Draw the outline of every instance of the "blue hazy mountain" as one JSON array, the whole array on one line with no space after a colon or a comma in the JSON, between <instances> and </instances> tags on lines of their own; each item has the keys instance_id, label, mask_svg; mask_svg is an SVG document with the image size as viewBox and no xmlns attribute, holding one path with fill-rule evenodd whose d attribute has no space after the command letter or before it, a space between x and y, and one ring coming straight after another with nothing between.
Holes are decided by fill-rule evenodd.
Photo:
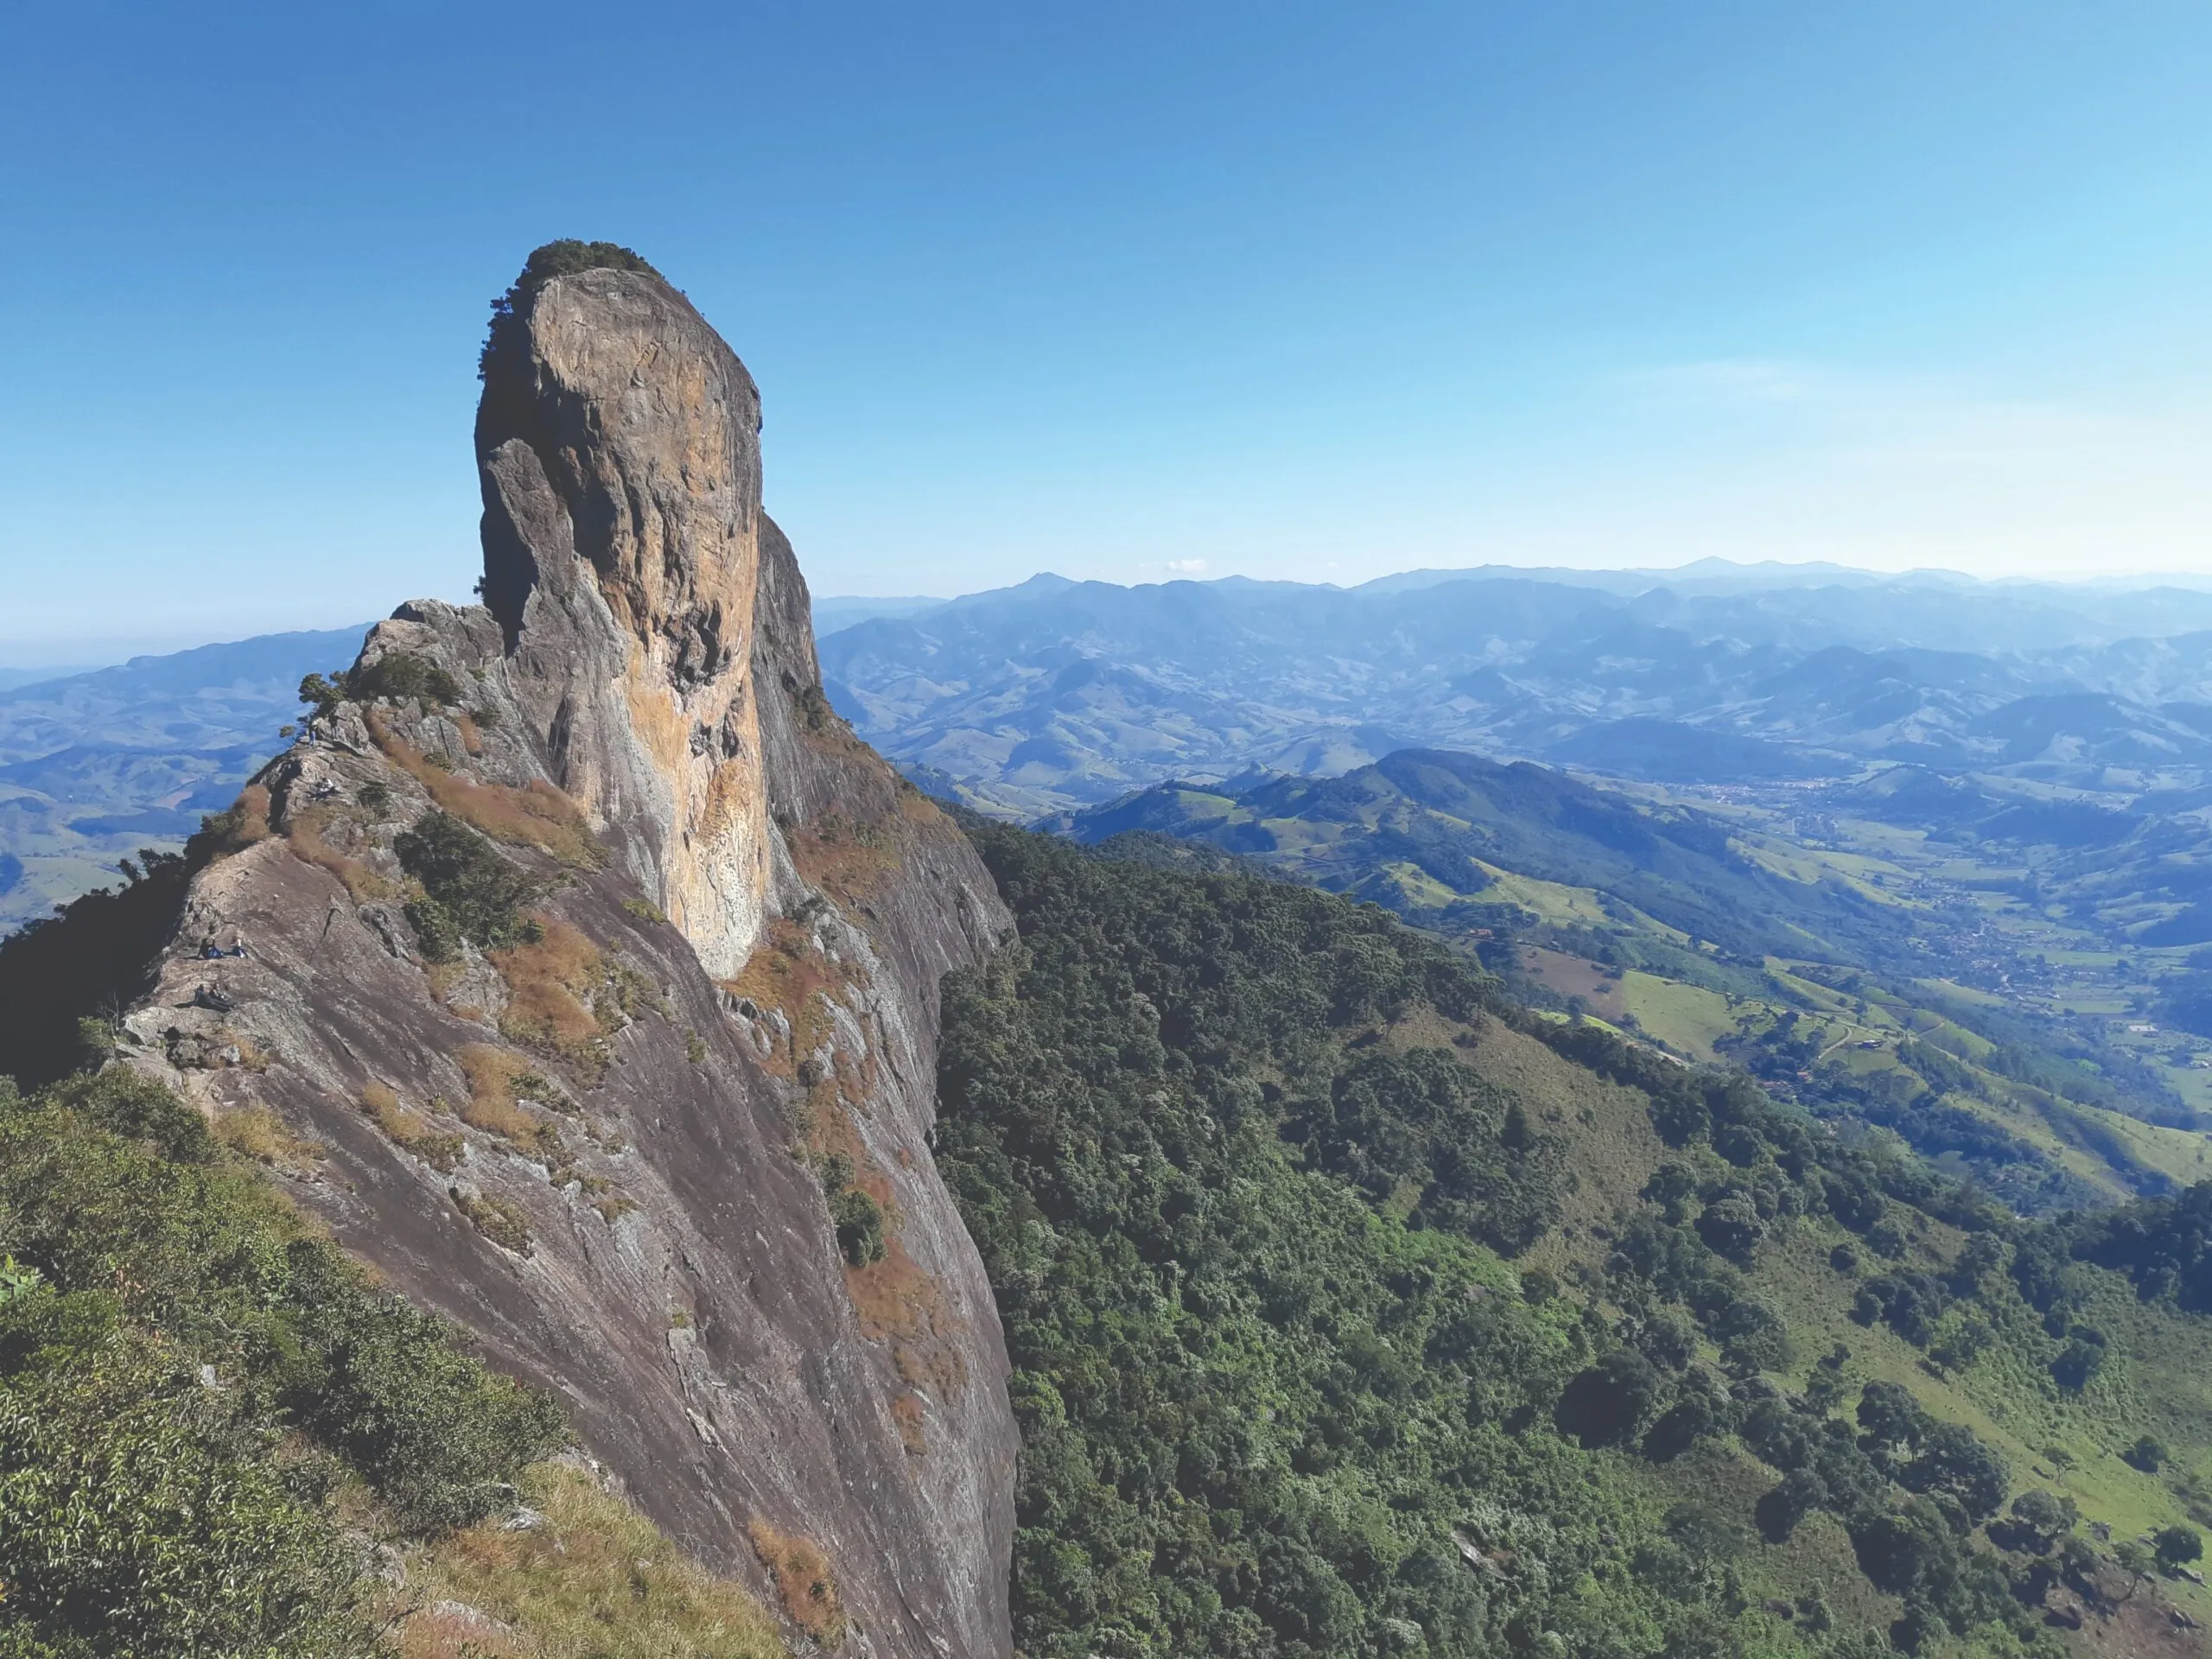
<instances>
[{"instance_id":1,"label":"blue hazy mountain","mask_svg":"<svg viewBox=\"0 0 2212 1659\"><path fill-rule=\"evenodd\" d=\"M1890 578L1821 567L1732 566L1713 560L1680 573L1483 570L1414 572L1351 588L1234 578L1128 587L1043 575L1015 587L821 630L826 684L856 728L916 775L987 809L1027 817L1092 805L1168 778L1223 779L1253 766L1304 774L1344 772L1409 746L1546 760L1659 782L1715 785L1847 776L1884 761L2008 773L2069 789L2193 785L2212 758L2212 594L2193 588L1989 583L1938 571Z\"/></svg>"},{"instance_id":2,"label":"blue hazy mountain","mask_svg":"<svg viewBox=\"0 0 2212 1659\"><path fill-rule=\"evenodd\" d=\"M0 690L0 930L13 927L111 877L118 859L148 845L172 850L196 827L201 814L229 804L245 779L279 747L278 728L298 711L296 688L305 674L343 668L357 652L366 626L273 634L163 655L137 657L120 665L36 679Z\"/></svg>"}]
</instances>

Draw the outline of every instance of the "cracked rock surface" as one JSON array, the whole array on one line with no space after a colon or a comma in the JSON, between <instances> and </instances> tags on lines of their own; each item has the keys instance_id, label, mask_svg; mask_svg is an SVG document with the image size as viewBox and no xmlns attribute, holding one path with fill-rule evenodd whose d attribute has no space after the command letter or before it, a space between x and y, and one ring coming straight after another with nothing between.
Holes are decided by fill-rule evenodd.
<instances>
[{"instance_id":1,"label":"cracked rock surface","mask_svg":"<svg viewBox=\"0 0 2212 1659\"><path fill-rule=\"evenodd\" d=\"M1014 1452L1004 1346L982 1267L931 1161L938 980L993 949L1010 921L966 839L830 712L821 693L804 582L787 541L760 509L759 396L738 359L679 294L650 273L594 270L547 283L488 361L480 425L487 605L407 604L372 632L340 695L241 798L225 854L194 876L151 991L127 1016L129 1062L171 1083L221 1124L250 1125L288 1190L404 1294L466 1325L490 1360L556 1393L588 1446L651 1516L709 1565L775 1594L750 1541L757 1526L812 1541L829 1560L854 1654L1006 1656ZM437 814L467 826L523 894L505 934L458 938L430 929L423 879L402 850ZM880 1238L841 1246L833 1199L880 1216Z\"/></svg>"}]
</instances>

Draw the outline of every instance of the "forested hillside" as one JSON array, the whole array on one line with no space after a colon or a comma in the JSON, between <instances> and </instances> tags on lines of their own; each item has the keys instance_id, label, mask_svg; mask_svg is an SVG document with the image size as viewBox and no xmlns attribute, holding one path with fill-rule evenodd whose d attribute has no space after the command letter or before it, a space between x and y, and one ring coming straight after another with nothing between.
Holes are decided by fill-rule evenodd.
<instances>
[{"instance_id":1,"label":"forested hillside","mask_svg":"<svg viewBox=\"0 0 2212 1659\"><path fill-rule=\"evenodd\" d=\"M2211 1188L2093 1222L2024 1224L1883 1143L1852 1142L1728 1070L1688 1067L1597 1027L1524 1014L1460 957L1368 906L1244 874L1212 855L1141 840L1096 854L1007 828L975 830L1021 928L1019 947L948 987L938 1150L997 1288L1024 1433L1014 1581L1017 1640L1029 1655L1758 1654L2198 1650L2187 1621L2212 1612L2186 1575L2208 1509L2212 1331L2191 1308Z\"/></svg>"}]
</instances>

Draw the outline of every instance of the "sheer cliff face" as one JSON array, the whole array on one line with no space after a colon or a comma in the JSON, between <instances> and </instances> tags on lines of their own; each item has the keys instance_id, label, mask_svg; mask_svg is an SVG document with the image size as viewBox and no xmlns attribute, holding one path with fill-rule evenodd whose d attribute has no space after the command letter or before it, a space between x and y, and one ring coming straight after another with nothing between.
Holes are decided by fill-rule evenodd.
<instances>
[{"instance_id":1,"label":"sheer cliff face","mask_svg":"<svg viewBox=\"0 0 2212 1659\"><path fill-rule=\"evenodd\" d=\"M552 780L581 803L639 881L686 934L710 973L734 974L759 939L767 899L769 859L751 649L760 529L760 399L747 371L685 299L657 278L630 271L594 270L551 281L505 327L489 353L475 438L485 504L486 595L509 641L518 691L543 740Z\"/></svg>"},{"instance_id":2,"label":"sheer cliff face","mask_svg":"<svg viewBox=\"0 0 2212 1659\"><path fill-rule=\"evenodd\" d=\"M993 948L1009 920L966 839L830 713L818 687L804 584L787 542L759 509L758 399L741 365L678 294L649 274L595 270L548 283L490 353L478 442L486 501L486 607L410 603L372 632L342 698L259 777L233 813L227 852L195 876L155 991L130 1014L130 1061L188 1094L222 1125L257 1125L291 1192L401 1291L468 1326L493 1360L556 1392L586 1443L647 1510L714 1567L745 1576L825 1646L878 1656L1008 1653L1007 1581L1016 1437L1005 1392L1007 1361L987 1279L931 1160L938 981Z\"/></svg>"}]
</instances>

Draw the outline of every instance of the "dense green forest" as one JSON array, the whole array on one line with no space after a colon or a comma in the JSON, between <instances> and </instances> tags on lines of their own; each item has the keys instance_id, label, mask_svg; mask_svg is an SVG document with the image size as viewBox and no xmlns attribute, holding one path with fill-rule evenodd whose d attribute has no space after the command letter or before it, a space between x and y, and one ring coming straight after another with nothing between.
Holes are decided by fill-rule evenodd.
<instances>
[{"instance_id":1,"label":"dense green forest","mask_svg":"<svg viewBox=\"0 0 2212 1659\"><path fill-rule=\"evenodd\" d=\"M2175 1304L2199 1294L2210 1189L2089 1222L2026 1225L1905 1155L1847 1141L1732 1071L1689 1067L1602 1029L1522 1014L1462 957L1368 906L1140 845L1117 859L1007 828L973 830L1020 923L1020 942L988 969L948 982L938 1150L999 1294L1024 1437L1015 1564L1016 1638L1027 1655L1667 1654L2041 1651L2048 1597L2105 1598L2107 1561L2076 1532L2077 1506L1952 1414L1936 1378L2002 1378L2052 1412L2107 1397L2111 1307L2201 1336ZM1605 1148L1591 1127L1516 1085L1491 1057L1535 1040L1559 1067L1633 1090L1659 1152L1627 1205L1578 1230L1561 1224ZM1847 1310L1853 1343L1812 1341L1821 1300ZM2164 1543L2177 1569L2196 1535L2184 1525ZM1866 1368L1904 1354L1910 1383Z\"/></svg>"}]
</instances>

